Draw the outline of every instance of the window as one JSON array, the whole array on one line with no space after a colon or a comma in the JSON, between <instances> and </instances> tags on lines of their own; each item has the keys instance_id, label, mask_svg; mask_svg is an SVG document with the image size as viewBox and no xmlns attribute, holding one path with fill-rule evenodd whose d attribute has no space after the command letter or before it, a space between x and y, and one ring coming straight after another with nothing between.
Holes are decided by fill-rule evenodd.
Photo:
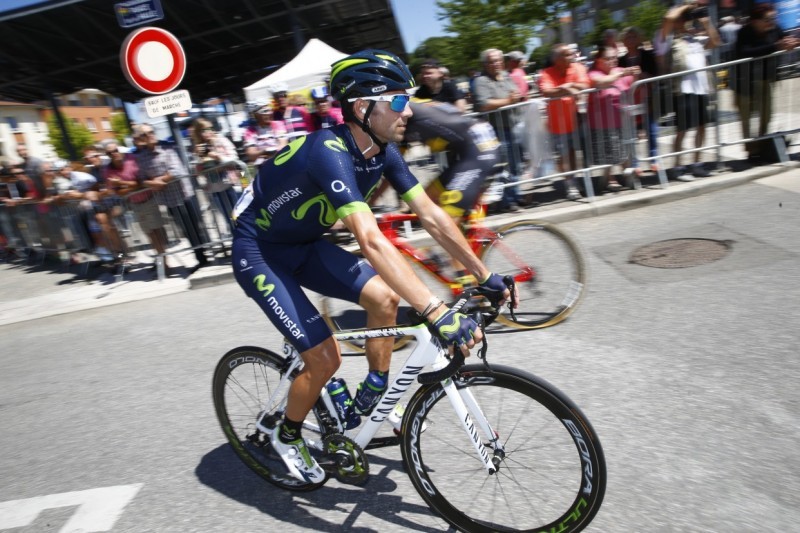
<instances>
[{"instance_id":1,"label":"window","mask_svg":"<svg viewBox=\"0 0 800 533\"><path fill-rule=\"evenodd\" d=\"M112 131L111 123L110 122L108 118L103 117L102 119L101 117L101 126L104 131Z\"/></svg>"},{"instance_id":2,"label":"window","mask_svg":"<svg viewBox=\"0 0 800 533\"><path fill-rule=\"evenodd\" d=\"M81 105L81 101L79 95L69 95L67 101L69 106L79 106Z\"/></svg>"},{"instance_id":3,"label":"window","mask_svg":"<svg viewBox=\"0 0 800 533\"><path fill-rule=\"evenodd\" d=\"M19 129L19 125L17 119L14 117L6 117L6 121L10 127L12 131L16 131Z\"/></svg>"},{"instance_id":4,"label":"window","mask_svg":"<svg viewBox=\"0 0 800 533\"><path fill-rule=\"evenodd\" d=\"M87 118L86 121L86 125L89 130L93 132L97 132L97 128L95 122L93 118Z\"/></svg>"},{"instance_id":5,"label":"window","mask_svg":"<svg viewBox=\"0 0 800 533\"><path fill-rule=\"evenodd\" d=\"M91 106L95 106L95 107L100 105L98 98L98 96L93 94L88 97L88 105Z\"/></svg>"}]
</instances>

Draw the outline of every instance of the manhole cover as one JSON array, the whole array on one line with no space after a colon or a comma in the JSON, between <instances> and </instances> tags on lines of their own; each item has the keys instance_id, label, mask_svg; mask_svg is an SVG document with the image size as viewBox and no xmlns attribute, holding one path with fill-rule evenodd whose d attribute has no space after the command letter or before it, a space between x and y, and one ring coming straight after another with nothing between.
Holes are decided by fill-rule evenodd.
<instances>
[{"instance_id":1,"label":"manhole cover","mask_svg":"<svg viewBox=\"0 0 800 533\"><path fill-rule=\"evenodd\" d=\"M685 268L703 265L716 261L724 257L730 250L732 241L725 241L696 238L685 238L660 241L643 246L633 251L630 257L629 262L645 266L657 268Z\"/></svg>"}]
</instances>

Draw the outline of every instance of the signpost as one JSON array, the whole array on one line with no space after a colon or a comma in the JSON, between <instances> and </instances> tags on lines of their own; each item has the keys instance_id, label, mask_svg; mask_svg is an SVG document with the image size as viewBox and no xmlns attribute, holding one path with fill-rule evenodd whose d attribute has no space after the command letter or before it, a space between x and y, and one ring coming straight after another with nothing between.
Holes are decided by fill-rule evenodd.
<instances>
[{"instance_id":1,"label":"signpost","mask_svg":"<svg viewBox=\"0 0 800 533\"><path fill-rule=\"evenodd\" d=\"M129 28L156 21L164 18L163 10L159 0L129 0L114 4L115 11L119 25L123 28Z\"/></svg>"},{"instance_id":2,"label":"signpost","mask_svg":"<svg viewBox=\"0 0 800 533\"><path fill-rule=\"evenodd\" d=\"M183 79L186 69L186 59L184 51L180 43L174 35L167 31L156 27L145 27L134 31L125 39L120 51L120 60L123 72L130 83L139 90L151 94L163 94L176 88Z\"/></svg>"},{"instance_id":3,"label":"signpost","mask_svg":"<svg viewBox=\"0 0 800 533\"><path fill-rule=\"evenodd\" d=\"M192 102L188 90L179 90L167 94L150 97L144 100L145 110L149 118L155 118L192 109Z\"/></svg>"}]
</instances>

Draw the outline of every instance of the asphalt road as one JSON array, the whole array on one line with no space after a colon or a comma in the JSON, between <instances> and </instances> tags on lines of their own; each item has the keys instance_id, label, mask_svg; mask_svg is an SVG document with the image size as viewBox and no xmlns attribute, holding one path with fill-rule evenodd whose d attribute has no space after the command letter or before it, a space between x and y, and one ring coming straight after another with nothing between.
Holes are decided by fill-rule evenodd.
<instances>
[{"instance_id":1,"label":"asphalt road","mask_svg":"<svg viewBox=\"0 0 800 533\"><path fill-rule=\"evenodd\" d=\"M493 360L528 369L555 384L581 406L601 437L610 472L605 503L588 531L683 532L755 532L796 530L800 431L800 362L797 357L800 290L800 195L795 180L783 175L685 200L561 224L582 244L590 266L589 291L582 305L568 321L547 330L492 337ZM235 284L228 284L158 298L0 327L0 451L0 530L40 532L85 530L138 531L440 531L448 528L429 512L403 472L398 449L371 452L372 476L365 488L345 487L334 481L314 493L282 493L250 472L228 448L214 416L210 390L212 372L219 357L233 346L252 344L279 349L280 339ZM730 249L716 261L689 268L653 268L630 263L630 253L643 245L676 238L698 238L724 242ZM341 375L354 384L366 371L361 360L348 360Z\"/></svg>"}]
</instances>

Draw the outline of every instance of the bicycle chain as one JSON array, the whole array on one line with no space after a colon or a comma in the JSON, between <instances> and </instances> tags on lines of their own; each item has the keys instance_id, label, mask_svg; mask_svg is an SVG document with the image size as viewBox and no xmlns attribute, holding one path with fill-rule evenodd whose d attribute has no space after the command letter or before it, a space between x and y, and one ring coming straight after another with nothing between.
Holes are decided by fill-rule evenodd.
<instances>
[{"instance_id":1,"label":"bicycle chain","mask_svg":"<svg viewBox=\"0 0 800 533\"><path fill-rule=\"evenodd\" d=\"M363 483L367 480L369 473L369 463L364 451L351 439L339 434L328 435L323 440L323 447L324 455L320 464L324 469L333 475L342 483L358 485Z\"/></svg>"}]
</instances>

